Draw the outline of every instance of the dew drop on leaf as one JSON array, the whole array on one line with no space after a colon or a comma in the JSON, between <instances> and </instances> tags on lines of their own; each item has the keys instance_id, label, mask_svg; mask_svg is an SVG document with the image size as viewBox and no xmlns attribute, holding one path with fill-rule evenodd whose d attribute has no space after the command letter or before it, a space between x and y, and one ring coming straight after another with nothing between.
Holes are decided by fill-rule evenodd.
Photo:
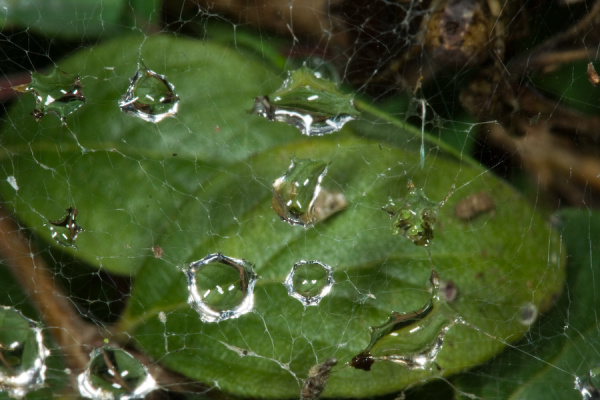
<instances>
[{"instance_id":1,"label":"dew drop on leaf","mask_svg":"<svg viewBox=\"0 0 600 400\"><path fill-rule=\"evenodd\" d=\"M76 222L76 218L78 214L78 209L71 207L66 210L66 215L61 220L49 221L51 225L50 227L51 235L59 244L64 246L75 247L75 241L80 232L83 230Z\"/></svg>"},{"instance_id":2,"label":"dew drop on leaf","mask_svg":"<svg viewBox=\"0 0 600 400\"><path fill-rule=\"evenodd\" d=\"M198 312L202 321L207 322L218 322L224 320L236 318L252 310L254 302L253 290L257 277L253 270L252 264L246 261L228 257L219 253L211 254L200 260L191 263L186 271L189 295L188 302L192 308Z\"/></svg>"},{"instance_id":3,"label":"dew drop on leaf","mask_svg":"<svg viewBox=\"0 0 600 400\"><path fill-rule=\"evenodd\" d=\"M600 400L600 364L588 371L587 376L583 378L575 377L575 390L579 391L583 400Z\"/></svg>"},{"instance_id":4,"label":"dew drop on leaf","mask_svg":"<svg viewBox=\"0 0 600 400\"><path fill-rule=\"evenodd\" d=\"M26 393L40 388L44 384L46 367L45 362L49 352L44 346L41 329L37 323L24 316L17 310L11 307L0 306L0 392L7 392L11 397L22 398Z\"/></svg>"},{"instance_id":5,"label":"dew drop on leaf","mask_svg":"<svg viewBox=\"0 0 600 400\"><path fill-rule=\"evenodd\" d=\"M118 348L103 347L92 351L89 362L82 373L77 377L79 393L84 397L96 400L113 399L126 400L143 398L157 387L156 382L142 363L126 351Z\"/></svg>"},{"instance_id":6,"label":"dew drop on leaf","mask_svg":"<svg viewBox=\"0 0 600 400\"><path fill-rule=\"evenodd\" d=\"M284 122L297 128L302 134L310 136L320 136L339 131L346 123L359 117L359 113L354 107L352 95L344 94L338 89L336 84L326 79L321 78L322 74L318 72L316 73L305 66L289 73L281 88L267 96L256 97L252 112L271 121Z\"/></svg>"},{"instance_id":7,"label":"dew drop on leaf","mask_svg":"<svg viewBox=\"0 0 600 400\"><path fill-rule=\"evenodd\" d=\"M392 230L394 235L401 234L411 240L415 245L424 246L428 246L432 243L434 236L434 226L437 216L437 212L439 204L428 199L422 189L417 189L413 183L409 181L407 187L409 191L406 197L396 201L390 200L387 205L382 208L389 214L392 219Z\"/></svg>"},{"instance_id":8,"label":"dew drop on leaf","mask_svg":"<svg viewBox=\"0 0 600 400\"><path fill-rule=\"evenodd\" d=\"M273 188L272 207L282 220L292 225L310 226L317 222L322 221L347 206L347 202L343 194L336 192L329 192L321 187L321 183L327 172L327 163L306 159L293 159L286 173L274 181Z\"/></svg>"},{"instance_id":9,"label":"dew drop on leaf","mask_svg":"<svg viewBox=\"0 0 600 400\"><path fill-rule=\"evenodd\" d=\"M525 326L529 326L535 322L538 316L538 309L535 304L531 303L527 303L526 305L522 306L519 312L519 322Z\"/></svg>"},{"instance_id":10,"label":"dew drop on leaf","mask_svg":"<svg viewBox=\"0 0 600 400\"><path fill-rule=\"evenodd\" d=\"M433 270L430 280L433 286L432 296L424 306L412 312L406 313L393 312L387 321L379 326L371 327L371 340L367 348L353 358L349 364L355 368L369 371L374 363L380 361L387 361L402 365L409 369L429 370L436 365L435 361L437 356L442 349L446 333L455 325L464 323L462 319L451 309L441 295L439 277Z\"/></svg>"},{"instance_id":11,"label":"dew drop on leaf","mask_svg":"<svg viewBox=\"0 0 600 400\"><path fill-rule=\"evenodd\" d=\"M79 76L67 73L56 68L47 75L43 75L36 72L31 72L31 83L20 85L13 89L19 92L31 92L35 95L36 106L32 113L35 119L39 121L43 116L49 113L55 114L64 122L67 116L73 113L85 103L86 99L82 92L82 86Z\"/></svg>"},{"instance_id":12,"label":"dew drop on leaf","mask_svg":"<svg viewBox=\"0 0 600 400\"><path fill-rule=\"evenodd\" d=\"M330 291L334 283L331 267L319 261L314 260L310 261L301 260L293 266L284 283L289 295L299 300L305 306L313 306L318 304Z\"/></svg>"},{"instance_id":13,"label":"dew drop on leaf","mask_svg":"<svg viewBox=\"0 0 600 400\"><path fill-rule=\"evenodd\" d=\"M124 113L134 115L146 121L150 122L157 123L167 117L177 115L179 99L175 92L175 87L168 81L166 77L146 68L140 64L135 74L132 78L126 93L119 102L119 106Z\"/></svg>"}]
</instances>

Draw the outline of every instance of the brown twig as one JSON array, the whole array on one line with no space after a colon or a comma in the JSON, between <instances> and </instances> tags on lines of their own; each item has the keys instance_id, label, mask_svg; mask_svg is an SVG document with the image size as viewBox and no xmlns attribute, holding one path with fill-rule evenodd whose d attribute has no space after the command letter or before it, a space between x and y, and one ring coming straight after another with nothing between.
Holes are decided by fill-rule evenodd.
<instances>
[{"instance_id":1,"label":"brown twig","mask_svg":"<svg viewBox=\"0 0 600 400\"><path fill-rule=\"evenodd\" d=\"M50 270L43 259L35 250L27 234L4 209L0 207L0 256L4 264L9 268L24 291L28 296L51 333L56 344L61 348L69 367L77 371L83 370L89 358L90 346L102 340L96 327L83 321L69 299L55 283Z\"/></svg>"}]
</instances>

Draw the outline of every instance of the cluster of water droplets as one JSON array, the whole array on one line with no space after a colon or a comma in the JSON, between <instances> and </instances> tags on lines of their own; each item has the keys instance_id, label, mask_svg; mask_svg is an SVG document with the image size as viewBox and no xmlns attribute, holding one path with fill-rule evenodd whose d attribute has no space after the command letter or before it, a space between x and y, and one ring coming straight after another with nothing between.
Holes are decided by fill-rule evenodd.
<instances>
[{"instance_id":1,"label":"cluster of water droplets","mask_svg":"<svg viewBox=\"0 0 600 400\"><path fill-rule=\"evenodd\" d=\"M82 373L77 377L79 393L84 397L96 400L120 400L141 399L158 387L145 365L125 350L116 348L102 347L92 351L89 362Z\"/></svg>"},{"instance_id":2,"label":"cluster of water droplets","mask_svg":"<svg viewBox=\"0 0 600 400\"><path fill-rule=\"evenodd\" d=\"M338 192L332 192L322 188L321 183L327 172L328 165L321 161L306 159L293 159L286 173L274 181L273 186L272 207L279 217L292 225L310 226L317 222L324 220L333 214L345 208L348 204L343 194Z\"/></svg>"},{"instance_id":3,"label":"cluster of water droplets","mask_svg":"<svg viewBox=\"0 0 600 400\"><path fill-rule=\"evenodd\" d=\"M123 112L134 115L146 121L157 123L167 117L176 115L178 109L179 99L175 92L175 87L168 81L166 77L151 70L140 64L136 72L132 78L126 93L119 102L119 106Z\"/></svg>"},{"instance_id":4,"label":"cluster of water droplets","mask_svg":"<svg viewBox=\"0 0 600 400\"><path fill-rule=\"evenodd\" d=\"M36 106L32 113L35 119L39 121L45 115L49 113L55 114L64 122L67 116L73 113L85 103L86 99L82 92L82 86L79 76L67 73L55 68L47 76L36 72L32 72L30 83L17 86L12 89L21 92L30 92L34 94L36 102Z\"/></svg>"},{"instance_id":5,"label":"cluster of water droplets","mask_svg":"<svg viewBox=\"0 0 600 400\"><path fill-rule=\"evenodd\" d=\"M324 263L315 260L309 261L301 260L294 265L283 283L287 289L289 295L299 300L305 306L315 306L330 292L334 282L332 268Z\"/></svg>"},{"instance_id":6,"label":"cluster of water droplets","mask_svg":"<svg viewBox=\"0 0 600 400\"><path fill-rule=\"evenodd\" d=\"M359 114L354 106L352 96L341 92L335 83L323 78L321 72L316 72L305 66L289 73L287 78L279 89L268 95L256 97L252 112L270 120L283 122L295 127L304 135L313 136L320 136L339 131L346 123L358 118Z\"/></svg>"},{"instance_id":7,"label":"cluster of water droplets","mask_svg":"<svg viewBox=\"0 0 600 400\"><path fill-rule=\"evenodd\" d=\"M176 94L174 85L167 80L166 76L157 73L140 64L135 74L130 80L130 84L125 93L119 101L118 105L122 111L149 122L157 123L169 116L175 116L178 110L179 98ZM15 86L13 89L19 92L30 92L34 94L36 101L36 106L32 114L38 121L46 114L51 113L55 114L64 122L68 116L85 104L86 98L82 92L82 85L79 76L66 73L56 68L47 75L43 75L35 72L31 74L31 83Z\"/></svg>"},{"instance_id":8,"label":"cluster of water droplets","mask_svg":"<svg viewBox=\"0 0 600 400\"><path fill-rule=\"evenodd\" d=\"M409 191L405 197L397 201L391 200L388 203L383 209L388 212L392 221L392 230L395 235L400 234L411 240L415 245L424 246L428 246L432 243L434 236L434 226L436 221L439 204L427 198L422 189L416 188L413 182L409 181L407 187Z\"/></svg>"},{"instance_id":9,"label":"cluster of water droplets","mask_svg":"<svg viewBox=\"0 0 600 400\"><path fill-rule=\"evenodd\" d=\"M36 322L26 317L14 308L6 306L0 306L0 392L6 392L13 398L23 398L28 392L39 389L43 386L45 379L46 366L45 361L50 352L44 347L41 328Z\"/></svg>"},{"instance_id":10,"label":"cluster of water droplets","mask_svg":"<svg viewBox=\"0 0 600 400\"><path fill-rule=\"evenodd\" d=\"M246 261L225 256L219 252L207 256L200 260L191 263L185 272L188 282L188 290L189 294L188 301L191 307L197 311L204 322L217 322L238 317L252 310L254 303L254 295L253 291L257 276L254 272L252 264Z\"/></svg>"}]
</instances>

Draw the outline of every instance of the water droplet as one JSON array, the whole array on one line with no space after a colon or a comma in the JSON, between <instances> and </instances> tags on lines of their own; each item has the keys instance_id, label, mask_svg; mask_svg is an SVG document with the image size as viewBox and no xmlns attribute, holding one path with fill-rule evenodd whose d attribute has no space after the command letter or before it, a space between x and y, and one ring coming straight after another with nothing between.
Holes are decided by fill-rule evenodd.
<instances>
[{"instance_id":1,"label":"water droplet","mask_svg":"<svg viewBox=\"0 0 600 400\"><path fill-rule=\"evenodd\" d=\"M409 191L408 195L404 198L396 202L390 200L387 205L383 208L390 216L393 220L392 226L393 234L401 234L411 240L415 245L428 246L432 243L434 236L433 230L437 215L437 211L439 204L428 199L425 195L422 189L417 189L413 183L409 181L407 186Z\"/></svg>"},{"instance_id":2,"label":"water droplet","mask_svg":"<svg viewBox=\"0 0 600 400\"><path fill-rule=\"evenodd\" d=\"M342 193L325 191L320 184L327 172L327 163L306 159L293 159L285 175L274 181L273 188L272 207L281 219L293 225L310 226L317 222L322 221L347 206L347 202Z\"/></svg>"},{"instance_id":3,"label":"water droplet","mask_svg":"<svg viewBox=\"0 0 600 400\"><path fill-rule=\"evenodd\" d=\"M575 377L575 390L579 391L581 395L583 400L600 400L600 364L588 371L587 376L583 378Z\"/></svg>"},{"instance_id":4,"label":"water droplet","mask_svg":"<svg viewBox=\"0 0 600 400\"><path fill-rule=\"evenodd\" d=\"M529 303L521 307L519 314L519 322L524 325L528 326L532 324L536 321L538 314L538 310L535 304Z\"/></svg>"},{"instance_id":5,"label":"water droplet","mask_svg":"<svg viewBox=\"0 0 600 400\"><path fill-rule=\"evenodd\" d=\"M257 277L252 268L252 264L246 261L232 258L217 253L211 254L200 260L191 263L186 272L189 294L188 303L197 311L204 322L217 322L228 319L236 318L252 310L254 299L253 290Z\"/></svg>"},{"instance_id":6,"label":"water droplet","mask_svg":"<svg viewBox=\"0 0 600 400\"><path fill-rule=\"evenodd\" d=\"M11 397L22 398L27 392L38 389L43 385L45 378L45 372L46 368L45 361L50 352L43 346L42 330L37 323L24 316L12 307L0 306L0 392L7 392Z\"/></svg>"},{"instance_id":7,"label":"water droplet","mask_svg":"<svg viewBox=\"0 0 600 400\"><path fill-rule=\"evenodd\" d=\"M19 190L19 186L18 185L15 177L11 175L7 177L7 181L15 191L17 191Z\"/></svg>"},{"instance_id":8,"label":"water droplet","mask_svg":"<svg viewBox=\"0 0 600 400\"><path fill-rule=\"evenodd\" d=\"M463 324L462 319L452 310L441 296L439 288L439 279L436 272L432 270L431 281L433 288L431 298L424 306L412 312L406 313L393 312L385 323L371 328L371 341L367 348L352 359L350 365L358 369L369 371L373 363L380 361L388 361L405 366L407 368L425 370L437 365L435 361L437 356L442 349L446 333L456 324Z\"/></svg>"},{"instance_id":9,"label":"water droplet","mask_svg":"<svg viewBox=\"0 0 600 400\"><path fill-rule=\"evenodd\" d=\"M166 77L146 68L144 65L138 65L138 69L132 79L126 93L119 102L119 106L123 112L134 115L146 121L157 123L167 117L177 115L179 99L175 92L175 88L171 83L167 81Z\"/></svg>"},{"instance_id":10,"label":"water droplet","mask_svg":"<svg viewBox=\"0 0 600 400\"><path fill-rule=\"evenodd\" d=\"M357 118L360 114L354 107L352 96L343 93L337 88L336 84L320 77L321 75L304 66L299 69L289 73L281 88L269 95L256 97L252 112L273 121L284 122L297 128L302 134L310 136L320 136L338 131L348 122Z\"/></svg>"},{"instance_id":11,"label":"water droplet","mask_svg":"<svg viewBox=\"0 0 600 400\"><path fill-rule=\"evenodd\" d=\"M56 68L52 72L47 75L42 75L36 72L32 72L30 83L14 87L14 90L21 92L32 92L36 100L36 107L32 113L35 119L39 121L42 117L48 113L52 113L56 115L63 121L71 114L79 108L85 103L86 99L82 92L82 85L78 75L69 74Z\"/></svg>"},{"instance_id":12,"label":"water droplet","mask_svg":"<svg viewBox=\"0 0 600 400\"><path fill-rule=\"evenodd\" d=\"M330 291L334 283L331 267L316 260L310 261L301 260L293 266L284 283L289 295L297 299L305 306L313 306L318 304Z\"/></svg>"},{"instance_id":13,"label":"water droplet","mask_svg":"<svg viewBox=\"0 0 600 400\"><path fill-rule=\"evenodd\" d=\"M64 246L76 247L75 245L75 241L79 233L83 230L76 222L76 218L78 214L78 209L71 207L66 210L67 213L62 220L53 221L49 221L51 225L50 228L52 237L60 244ZM62 228L64 229L57 229Z\"/></svg>"},{"instance_id":14,"label":"water droplet","mask_svg":"<svg viewBox=\"0 0 600 400\"><path fill-rule=\"evenodd\" d=\"M96 400L120 400L139 399L143 398L157 387L156 382L142 363L125 350L107 347L94 349L90 355L90 360L83 372L77 377L79 393L84 397Z\"/></svg>"}]
</instances>

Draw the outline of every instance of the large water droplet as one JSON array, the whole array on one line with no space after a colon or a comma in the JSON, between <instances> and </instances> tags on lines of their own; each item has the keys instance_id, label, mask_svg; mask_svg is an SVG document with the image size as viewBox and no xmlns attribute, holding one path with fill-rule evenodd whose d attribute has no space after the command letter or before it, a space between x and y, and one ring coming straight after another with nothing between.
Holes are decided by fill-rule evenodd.
<instances>
[{"instance_id":1,"label":"large water droplet","mask_svg":"<svg viewBox=\"0 0 600 400\"><path fill-rule=\"evenodd\" d=\"M281 88L269 95L256 97L252 112L273 121L284 122L297 128L302 134L310 136L320 136L338 131L348 122L359 117L358 111L354 108L352 96L342 93L337 87L335 83L322 78L320 73L316 73L305 66L299 69L289 73Z\"/></svg>"},{"instance_id":2,"label":"large water droplet","mask_svg":"<svg viewBox=\"0 0 600 400\"><path fill-rule=\"evenodd\" d=\"M119 106L121 110L128 114L132 114L146 121L157 123L167 117L177 115L179 99L175 92L175 87L168 81L166 77L146 68L145 66L139 65L135 75L131 78L131 82L126 93L119 102Z\"/></svg>"},{"instance_id":3,"label":"large water droplet","mask_svg":"<svg viewBox=\"0 0 600 400\"><path fill-rule=\"evenodd\" d=\"M347 201L341 192L329 192L321 187L321 182L327 172L327 163L306 159L293 159L285 175L274 181L273 188L272 207L282 220L294 225L310 226L329 217L347 206Z\"/></svg>"},{"instance_id":4,"label":"large water droplet","mask_svg":"<svg viewBox=\"0 0 600 400\"><path fill-rule=\"evenodd\" d=\"M37 323L27 318L12 307L0 306L0 392L8 392L11 397L22 398L27 392L38 389L43 385L45 378L45 372L46 368L45 361L50 352L43 346L43 340L41 330Z\"/></svg>"},{"instance_id":5,"label":"large water droplet","mask_svg":"<svg viewBox=\"0 0 600 400\"><path fill-rule=\"evenodd\" d=\"M82 396L96 400L120 400L139 399L143 398L157 387L156 382L142 363L126 351L121 349L106 347L94 349L90 355L90 360L83 372L78 377L78 388Z\"/></svg>"},{"instance_id":6,"label":"large water droplet","mask_svg":"<svg viewBox=\"0 0 600 400\"><path fill-rule=\"evenodd\" d=\"M303 305L308 306L317 305L330 291L334 283L331 267L317 260L309 261L301 260L293 266L284 283L289 295L299 300Z\"/></svg>"},{"instance_id":7,"label":"large water droplet","mask_svg":"<svg viewBox=\"0 0 600 400\"><path fill-rule=\"evenodd\" d=\"M51 225L50 228L52 237L60 244L64 246L76 247L75 245L75 241L79 233L83 230L76 222L76 218L78 214L78 209L71 207L66 210L67 214L61 220L53 221L49 221Z\"/></svg>"},{"instance_id":8,"label":"large water droplet","mask_svg":"<svg viewBox=\"0 0 600 400\"><path fill-rule=\"evenodd\" d=\"M600 364L588 371L587 376L583 378L575 377L575 390L579 391L581 395L583 400L600 400Z\"/></svg>"},{"instance_id":9,"label":"large water droplet","mask_svg":"<svg viewBox=\"0 0 600 400\"><path fill-rule=\"evenodd\" d=\"M200 260L191 263L186 272L189 293L188 302L200 315L203 322L217 322L228 319L236 318L252 310L254 301L253 290L257 277L252 268L252 264L246 261L232 258L217 253L211 254Z\"/></svg>"},{"instance_id":10,"label":"large water droplet","mask_svg":"<svg viewBox=\"0 0 600 400\"><path fill-rule=\"evenodd\" d=\"M82 85L78 75L68 74L56 68L47 75L42 75L36 72L32 72L31 77L31 82L28 84L20 85L14 88L18 92L32 92L36 100L36 107L31 114L39 121L42 117L48 113L52 113L56 115L63 121L71 114L83 105L86 100L82 92Z\"/></svg>"},{"instance_id":11,"label":"large water droplet","mask_svg":"<svg viewBox=\"0 0 600 400\"><path fill-rule=\"evenodd\" d=\"M434 237L434 225L436 220L439 204L432 201L427 198L422 189L417 189L413 183L409 181L407 186L409 191L406 197L397 201L390 201L383 209L388 212L393 221L392 226L393 234L401 234L411 240L415 245L428 246L431 244Z\"/></svg>"},{"instance_id":12,"label":"large water droplet","mask_svg":"<svg viewBox=\"0 0 600 400\"><path fill-rule=\"evenodd\" d=\"M351 366L368 371L376 361L390 361L404 366L410 369L431 369L435 364L436 357L442 349L446 333L456 324L462 324L463 320L450 308L440 295L439 280L436 272L432 270L431 281L433 288L432 295L429 301L422 307L412 312L406 313L393 312L386 323L371 328L371 341L367 348L351 360Z\"/></svg>"}]
</instances>

